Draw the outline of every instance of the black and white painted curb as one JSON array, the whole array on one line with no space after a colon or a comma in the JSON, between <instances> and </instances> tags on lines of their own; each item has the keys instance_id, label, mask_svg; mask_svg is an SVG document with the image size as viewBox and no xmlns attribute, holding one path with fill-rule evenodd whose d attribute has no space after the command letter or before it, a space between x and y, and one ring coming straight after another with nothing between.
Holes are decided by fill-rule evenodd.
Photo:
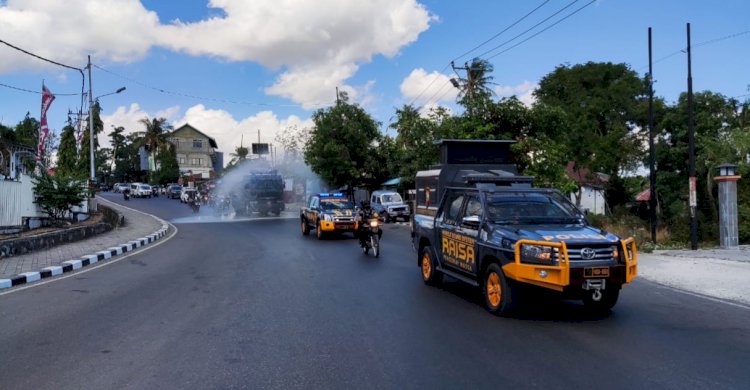
<instances>
[{"instance_id":1,"label":"black and white painted curb","mask_svg":"<svg viewBox=\"0 0 750 390\"><path fill-rule=\"evenodd\" d=\"M4 289L23 284L37 281L46 278L77 270L96 263L110 259L115 256L132 251L138 248L152 243L166 235L168 231L168 225L163 222L161 229L150 235L101 251L75 259L64 261L58 266L45 267L41 271L35 272L26 272L12 277L8 279L0 279L0 289Z\"/></svg>"}]
</instances>

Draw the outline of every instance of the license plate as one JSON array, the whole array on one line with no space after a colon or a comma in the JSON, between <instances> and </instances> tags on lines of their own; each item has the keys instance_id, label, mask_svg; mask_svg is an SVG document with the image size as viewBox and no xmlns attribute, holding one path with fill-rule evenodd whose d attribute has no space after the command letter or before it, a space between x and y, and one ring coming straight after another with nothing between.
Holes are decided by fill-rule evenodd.
<instances>
[{"instance_id":1,"label":"license plate","mask_svg":"<svg viewBox=\"0 0 750 390\"><path fill-rule=\"evenodd\" d=\"M587 278L594 278L609 277L610 275L610 271L609 267L586 267L588 268L584 268L584 277Z\"/></svg>"},{"instance_id":2,"label":"license plate","mask_svg":"<svg viewBox=\"0 0 750 390\"><path fill-rule=\"evenodd\" d=\"M346 224L342 224L340 225L336 225L336 228L343 230L352 230L354 227L354 225Z\"/></svg>"}]
</instances>

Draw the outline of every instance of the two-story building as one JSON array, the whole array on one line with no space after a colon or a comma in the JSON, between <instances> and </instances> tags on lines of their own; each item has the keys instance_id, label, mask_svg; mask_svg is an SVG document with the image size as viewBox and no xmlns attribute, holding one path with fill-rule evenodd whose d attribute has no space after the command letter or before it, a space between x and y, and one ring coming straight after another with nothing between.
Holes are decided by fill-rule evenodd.
<instances>
[{"instance_id":1,"label":"two-story building","mask_svg":"<svg viewBox=\"0 0 750 390\"><path fill-rule=\"evenodd\" d=\"M189 124L186 124L174 130L168 135L168 139L175 147L177 160L181 174L192 175L197 178L206 179L214 177L216 173L221 171L223 167L223 153L215 151L218 147L215 140Z\"/></svg>"}]
</instances>

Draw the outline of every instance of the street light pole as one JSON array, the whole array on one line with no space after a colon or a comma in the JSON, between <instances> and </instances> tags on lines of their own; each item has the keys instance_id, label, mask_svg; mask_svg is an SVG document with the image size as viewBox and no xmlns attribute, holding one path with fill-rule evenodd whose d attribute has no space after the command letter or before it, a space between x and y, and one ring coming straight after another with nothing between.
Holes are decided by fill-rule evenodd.
<instances>
[{"instance_id":1,"label":"street light pole","mask_svg":"<svg viewBox=\"0 0 750 390\"><path fill-rule=\"evenodd\" d=\"M90 150L89 154L90 162L90 181L93 182L96 180L95 173L95 154L94 150L95 148L94 137L95 135L94 128L93 111L94 101L97 101L101 97L120 93L126 89L125 87L121 87L114 92L99 96L95 99L92 92L92 68L89 54L87 69L88 67L89 87L89 134L90 138L89 142Z\"/></svg>"},{"instance_id":2,"label":"street light pole","mask_svg":"<svg viewBox=\"0 0 750 390\"><path fill-rule=\"evenodd\" d=\"M92 73L90 55L88 57L88 62L89 90L89 117L90 155L90 178L91 182L95 182L95 173L94 150L94 140L93 117L93 102L92 85L92 81L91 77Z\"/></svg>"}]
</instances>

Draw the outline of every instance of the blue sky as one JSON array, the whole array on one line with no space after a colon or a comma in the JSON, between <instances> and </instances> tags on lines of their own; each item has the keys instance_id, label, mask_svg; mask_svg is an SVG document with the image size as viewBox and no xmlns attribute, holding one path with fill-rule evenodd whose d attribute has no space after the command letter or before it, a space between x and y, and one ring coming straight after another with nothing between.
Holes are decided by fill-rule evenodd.
<instances>
[{"instance_id":1,"label":"blue sky","mask_svg":"<svg viewBox=\"0 0 750 390\"><path fill-rule=\"evenodd\" d=\"M73 67L85 67L87 54L92 56L94 97L127 87L126 92L101 98L106 129L124 125L128 131L141 130L138 120L144 117L166 117L174 126L189 122L217 140L220 150L229 154L242 138L256 140L260 129L262 142L272 142L276 134L291 126L308 127L313 110L333 103L336 86L346 91L386 128L396 108L411 102L421 106L443 105L454 108L455 91L449 83L451 59L459 65L479 54L492 62L498 96L518 95L525 103L532 104L531 92L540 79L559 65L598 61L625 62L641 75L647 71L647 27L653 27L655 92L672 103L686 87L687 67L685 54L687 21L692 25L694 91L710 90L743 100L748 98L750 79L750 2L743 0L706 1L692 0L588 0L468 1L412 0L255 0L251 1L207 0L158 1L154 0L0 0L0 40ZM81 96L62 96L66 93L81 93L81 78L78 72L47 64L0 44L0 83L17 88L39 91L42 81L58 96L47 116L54 132L64 127L68 110L78 110ZM0 122L13 126L28 112L39 118L40 95L0 86ZM492 50L567 6L558 15L498 49ZM574 15L514 48L509 48L579 9ZM535 12L495 38L491 38L539 6ZM487 44L464 56L467 51L488 40Z\"/></svg>"}]
</instances>

